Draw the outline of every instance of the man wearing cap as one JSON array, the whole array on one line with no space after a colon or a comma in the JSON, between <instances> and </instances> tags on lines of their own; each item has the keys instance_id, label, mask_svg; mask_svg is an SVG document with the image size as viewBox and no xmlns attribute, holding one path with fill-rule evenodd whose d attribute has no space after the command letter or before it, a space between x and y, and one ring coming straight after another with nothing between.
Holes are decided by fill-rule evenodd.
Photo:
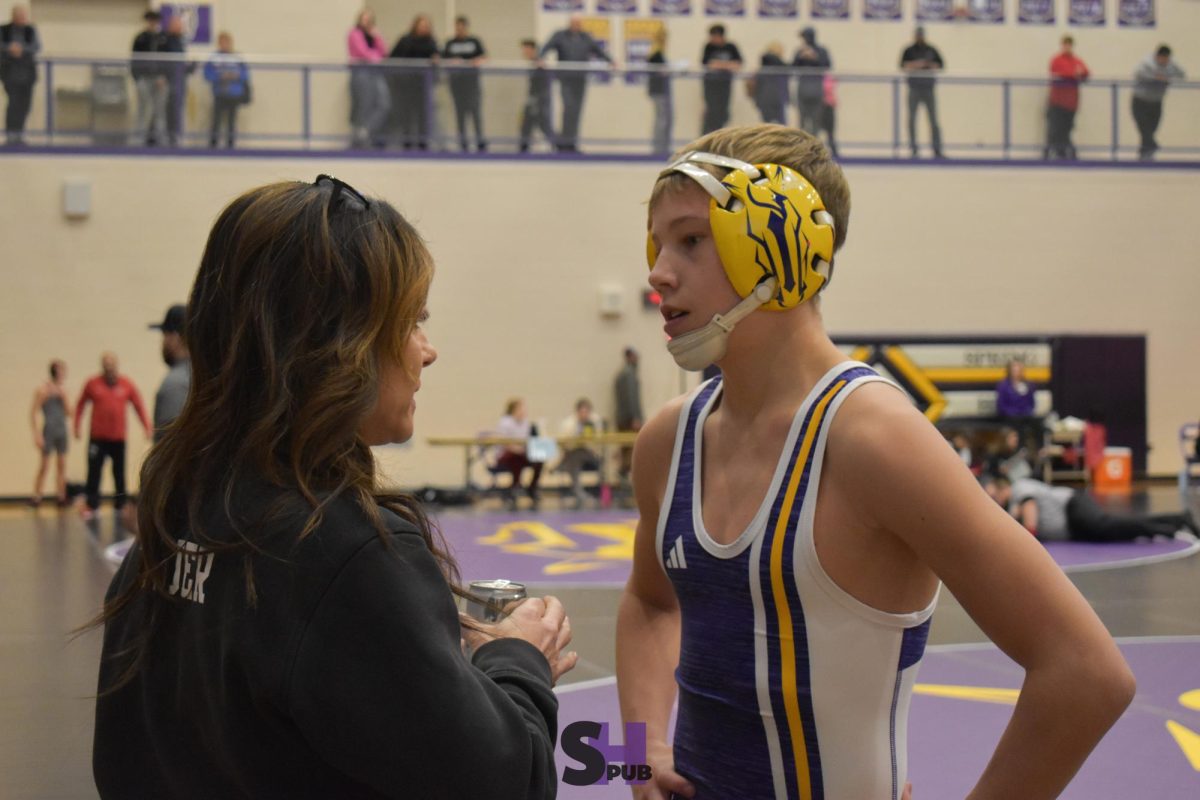
<instances>
[{"instance_id":1,"label":"man wearing cap","mask_svg":"<svg viewBox=\"0 0 1200 800\"><path fill-rule=\"evenodd\" d=\"M936 99L934 93L935 81L934 74L944 69L944 63L939 52L925 40L925 32L923 26L915 29L915 41L902 54L901 67L908 75L908 129L912 157L917 158L919 153L916 135L916 113L919 106L925 104L930 124L934 157L939 159L943 158L941 135L937 118Z\"/></svg>"},{"instance_id":2,"label":"man wearing cap","mask_svg":"<svg viewBox=\"0 0 1200 800\"><path fill-rule=\"evenodd\" d=\"M797 101L799 112L800 128L814 135L818 133L824 110L824 71L831 67L831 59L827 49L817 43L815 29L807 26L799 33L803 43L793 58L793 66L802 69L797 84Z\"/></svg>"},{"instance_id":3,"label":"man wearing cap","mask_svg":"<svg viewBox=\"0 0 1200 800\"><path fill-rule=\"evenodd\" d=\"M161 323L149 325L150 329L162 331L162 356L169 369L156 394L154 410L154 442L162 437L165 427L176 419L181 412L189 391L191 374L190 357L184 337L185 305L177 304L170 307Z\"/></svg>"}]
</instances>

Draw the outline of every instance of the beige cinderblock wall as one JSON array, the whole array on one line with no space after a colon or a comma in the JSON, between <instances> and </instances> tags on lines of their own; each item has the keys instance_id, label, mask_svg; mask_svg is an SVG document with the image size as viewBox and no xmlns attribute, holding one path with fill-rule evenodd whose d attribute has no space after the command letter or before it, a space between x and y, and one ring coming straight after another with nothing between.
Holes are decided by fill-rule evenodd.
<instances>
[{"instance_id":1,"label":"beige cinderblock wall","mask_svg":"<svg viewBox=\"0 0 1200 800\"><path fill-rule=\"evenodd\" d=\"M414 443L380 451L390 477L405 484L453 484L461 475L460 453L427 447L424 436L471 434L493 425L509 395L527 396L533 417L555 426L581 394L593 397L602 413L612 415L611 383L626 343L641 348L646 405L656 408L679 390L682 378L665 353L658 314L641 310L639 295L644 283L644 200L656 170L653 165L385 160L160 159L5 156L0 165L7 191L0 193L0 227L4 288L0 295L0 357L6 385L0 401L0 495L26 495L36 460L27 418L32 394L51 356L67 359L73 391L96 369L99 351L112 348L149 398L164 373L157 336L145 327L187 294L209 227L221 207L245 188L273 180L306 179L327 171L394 202L422 230L438 263L428 330L441 355L424 379ZM1179 424L1200 414L1200 373L1193 368L1200 327L1195 305L1200 289L1194 254L1200 251L1200 230L1187 213L1200 190L1196 172L1148 171L932 168L849 167L854 194L853 226L823 311L833 332L969 333L1118 332L1148 334L1150 471L1168 474L1177 468L1175 437ZM71 178L91 182L93 213L87 220L67 221L61 213L63 182ZM599 293L609 286L623 295L623 312L617 319L600 316ZM71 476L83 478L82 447L73 445ZM145 442L135 432L131 470Z\"/></svg>"}]
</instances>

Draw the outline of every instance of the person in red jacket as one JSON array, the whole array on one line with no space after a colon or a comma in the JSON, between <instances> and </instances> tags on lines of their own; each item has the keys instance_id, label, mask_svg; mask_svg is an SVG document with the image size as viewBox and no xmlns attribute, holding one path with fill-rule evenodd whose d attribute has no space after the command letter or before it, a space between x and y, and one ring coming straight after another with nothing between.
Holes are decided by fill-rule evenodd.
<instances>
[{"instance_id":1,"label":"person in red jacket","mask_svg":"<svg viewBox=\"0 0 1200 800\"><path fill-rule=\"evenodd\" d=\"M111 459L115 487L114 508L121 509L126 501L125 473L126 429L126 404L132 404L142 425L147 438L151 438L152 428L139 391L132 381L119 374L117 358L112 352L104 352L101 358L102 373L87 381L76 405L74 416L74 435L77 440L81 438L81 425L85 404L93 404L89 436L85 519L92 519L99 504L99 488L102 468L106 457Z\"/></svg>"},{"instance_id":2,"label":"person in red jacket","mask_svg":"<svg viewBox=\"0 0 1200 800\"><path fill-rule=\"evenodd\" d=\"M1079 84L1087 79L1090 74L1086 64L1073 53L1074 39L1070 36L1064 36L1061 41L1061 50L1050 62L1051 81L1047 114L1047 143L1044 152L1044 159L1057 158L1076 159L1076 150L1071 140L1071 133L1079 101Z\"/></svg>"}]
</instances>

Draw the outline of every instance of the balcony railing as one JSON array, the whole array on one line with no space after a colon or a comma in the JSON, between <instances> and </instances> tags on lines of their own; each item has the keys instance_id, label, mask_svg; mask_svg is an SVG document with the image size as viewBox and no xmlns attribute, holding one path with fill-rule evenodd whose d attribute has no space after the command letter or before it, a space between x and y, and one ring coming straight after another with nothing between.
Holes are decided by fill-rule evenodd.
<instances>
[{"instance_id":1,"label":"balcony railing","mask_svg":"<svg viewBox=\"0 0 1200 800\"><path fill-rule=\"evenodd\" d=\"M342 63L307 63L246 58L254 99L238 111L236 148L249 151L374 150L399 153L406 146L391 124L365 144L352 142L350 71L367 69L392 86L392 115L412 114L414 102L425 106L420 141L430 152L455 153L460 149L450 77L465 69L478 70L482 96L484 131L489 153L516 153L521 143L519 131L533 67L525 62L490 62L478 67L394 60L367 67ZM138 93L127 58L46 57L39 61L39 82L24 140L26 147L80 149L146 148L144 133L138 130ZM1048 79L1029 77L973 77L937 74L936 98L945 156L954 159L1033 161L1045 158ZM547 64L554 135L560 136L562 102L558 83L572 75L587 74L588 81L577 151L592 156L651 156L655 108L645 89L652 67L617 69L596 63L588 65ZM836 73L835 131L841 159L909 159L907 75ZM1079 159L1091 161L1136 161L1139 156L1139 134L1130 109L1135 82L1129 79L1093 79L1079 86L1080 101L1072 135ZM176 86L178 125L174 148L158 148L159 152L209 148L213 94L203 74L209 56L186 58L158 56L151 58ZM1158 133L1157 161L1200 162L1200 81L1170 84ZM669 80L674 118L671 145L678 146L700 134L705 71L669 66L656 71ZM796 87L802 71L789 69L747 70L732 76L729 125L762 121L748 87L748 78L783 80L788 84L787 124L797 125ZM917 137L923 157L931 155L927 113L923 106L917 112ZM394 85L400 75L416 81L417 90L396 94ZM538 133L530 152L535 155L556 149Z\"/></svg>"}]
</instances>

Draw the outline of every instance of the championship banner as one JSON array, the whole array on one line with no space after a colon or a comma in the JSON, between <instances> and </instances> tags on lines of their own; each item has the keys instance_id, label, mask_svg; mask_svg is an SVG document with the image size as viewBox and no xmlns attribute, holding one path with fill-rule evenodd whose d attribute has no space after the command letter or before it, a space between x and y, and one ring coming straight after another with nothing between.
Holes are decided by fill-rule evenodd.
<instances>
[{"instance_id":1,"label":"championship banner","mask_svg":"<svg viewBox=\"0 0 1200 800\"><path fill-rule=\"evenodd\" d=\"M758 9L758 16L761 18L794 18L798 16L799 12L799 5L798 0L759 0Z\"/></svg>"},{"instance_id":2,"label":"championship banner","mask_svg":"<svg viewBox=\"0 0 1200 800\"><path fill-rule=\"evenodd\" d=\"M543 0L543 10L550 12L569 12L582 11L584 7L584 0Z\"/></svg>"},{"instance_id":3,"label":"championship banner","mask_svg":"<svg viewBox=\"0 0 1200 800\"><path fill-rule=\"evenodd\" d=\"M596 13L603 14L637 14L637 0L597 0Z\"/></svg>"},{"instance_id":4,"label":"championship banner","mask_svg":"<svg viewBox=\"0 0 1200 800\"><path fill-rule=\"evenodd\" d=\"M612 27L611 22L608 18L592 17L582 17L581 22L581 29L592 37L606 54L612 55ZM590 63L598 67L588 75L592 82L606 84L611 81L611 74L608 63L594 59Z\"/></svg>"},{"instance_id":5,"label":"championship banner","mask_svg":"<svg viewBox=\"0 0 1200 800\"><path fill-rule=\"evenodd\" d=\"M1118 0L1118 25L1122 27L1141 27L1148 28L1156 26L1155 0Z\"/></svg>"},{"instance_id":6,"label":"championship banner","mask_svg":"<svg viewBox=\"0 0 1200 800\"><path fill-rule=\"evenodd\" d=\"M1004 0L969 0L967 7L969 22L980 23L1002 24L1005 19Z\"/></svg>"},{"instance_id":7,"label":"championship banner","mask_svg":"<svg viewBox=\"0 0 1200 800\"><path fill-rule=\"evenodd\" d=\"M953 0L917 0L916 9L916 20L924 22L939 21L952 21L954 17L954 9Z\"/></svg>"},{"instance_id":8,"label":"championship banner","mask_svg":"<svg viewBox=\"0 0 1200 800\"><path fill-rule=\"evenodd\" d=\"M875 21L898 21L902 19L902 0L863 0L863 19Z\"/></svg>"},{"instance_id":9,"label":"championship banner","mask_svg":"<svg viewBox=\"0 0 1200 800\"><path fill-rule=\"evenodd\" d=\"M848 19L850 16L850 5L849 0L811 0L811 16L815 19Z\"/></svg>"},{"instance_id":10,"label":"championship banner","mask_svg":"<svg viewBox=\"0 0 1200 800\"><path fill-rule=\"evenodd\" d=\"M736 17L744 16L745 12L745 0L705 0L705 12L707 16Z\"/></svg>"},{"instance_id":11,"label":"championship banner","mask_svg":"<svg viewBox=\"0 0 1200 800\"><path fill-rule=\"evenodd\" d=\"M1106 17L1105 0L1068 0L1068 20L1071 25L1097 27L1104 27L1106 23Z\"/></svg>"},{"instance_id":12,"label":"championship banner","mask_svg":"<svg viewBox=\"0 0 1200 800\"><path fill-rule=\"evenodd\" d=\"M646 19L625 19L623 23L624 59L627 70L626 75L626 82L632 84L644 82L647 73L635 73L636 68L645 64L653 48L653 41L658 34L665 29L665 24L662 20Z\"/></svg>"},{"instance_id":13,"label":"championship banner","mask_svg":"<svg viewBox=\"0 0 1200 800\"><path fill-rule=\"evenodd\" d=\"M1026 24L1053 25L1057 19L1055 10L1056 0L1017 0L1018 4L1017 14L1019 23Z\"/></svg>"},{"instance_id":14,"label":"championship banner","mask_svg":"<svg viewBox=\"0 0 1200 800\"><path fill-rule=\"evenodd\" d=\"M651 0L650 11L652 15L661 16L685 16L691 14L691 0Z\"/></svg>"},{"instance_id":15,"label":"championship banner","mask_svg":"<svg viewBox=\"0 0 1200 800\"><path fill-rule=\"evenodd\" d=\"M186 3L161 4L160 9L162 30L166 29L169 21L174 17L181 17L183 21L184 39L188 44L206 45L213 43L212 4Z\"/></svg>"}]
</instances>

